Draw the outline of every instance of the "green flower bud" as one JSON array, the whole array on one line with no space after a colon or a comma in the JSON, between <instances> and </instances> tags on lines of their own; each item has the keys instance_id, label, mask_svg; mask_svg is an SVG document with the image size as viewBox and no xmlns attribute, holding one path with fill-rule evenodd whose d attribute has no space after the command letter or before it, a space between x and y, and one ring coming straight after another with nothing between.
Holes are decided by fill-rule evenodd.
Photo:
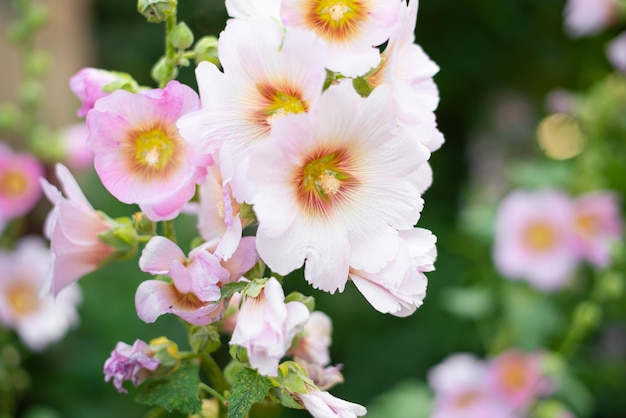
<instances>
[{"instance_id":1,"label":"green flower bud","mask_svg":"<svg viewBox=\"0 0 626 418\"><path fill-rule=\"evenodd\" d=\"M98 235L99 239L103 242L116 250L116 251L104 260L100 265L105 265L114 261L132 258L136 254L138 246L138 236L132 222L129 218L119 218L111 221L117 226L103 232ZM106 214L99 212L104 218L110 219Z\"/></svg>"},{"instance_id":2,"label":"green flower bud","mask_svg":"<svg viewBox=\"0 0 626 418\"><path fill-rule=\"evenodd\" d=\"M600 292L603 298L609 300L616 300L620 298L624 291L624 279L623 275L619 272L615 271L609 271L602 273L598 279L599 281Z\"/></svg>"},{"instance_id":3,"label":"green flower bud","mask_svg":"<svg viewBox=\"0 0 626 418\"><path fill-rule=\"evenodd\" d=\"M161 363L162 366L173 368L178 366L181 361L181 356L177 344L166 337L162 336L151 340L149 343L150 348L154 351L153 358L158 359Z\"/></svg>"},{"instance_id":4,"label":"green flower bud","mask_svg":"<svg viewBox=\"0 0 626 418\"><path fill-rule=\"evenodd\" d=\"M140 212L136 212L133 216L132 220L133 226L137 233L141 235L148 235L152 236L156 235L156 223L148 218L144 213Z\"/></svg>"},{"instance_id":5,"label":"green flower bud","mask_svg":"<svg viewBox=\"0 0 626 418\"><path fill-rule=\"evenodd\" d=\"M166 80L169 76L166 59L165 57L161 57L153 67L151 71L151 76L156 82L160 84L162 80ZM172 73L172 78L176 78L178 73L177 67L174 67Z\"/></svg>"},{"instance_id":6,"label":"green flower bud","mask_svg":"<svg viewBox=\"0 0 626 418\"><path fill-rule=\"evenodd\" d=\"M177 0L138 0L137 6L138 12L142 14L150 22L157 23L166 21L167 19L176 14Z\"/></svg>"},{"instance_id":7,"label":"green flower bud","mask_svg":"<svg viewBox=\"0 0 626 418\"><path fill-rule=\"evenodd\" d=\"M216 65L219 65L218 50L218 39L214 36L206 36L201 38L194 46L194 57L196 64L198 64L203 61L208 61Z\"/></svg>"},{"instance_id":8,"label":"green flower bud","mask_svg":"<svg viewBox=\"0 0 626 418\"><path fill-rule=\"evenodd\" d=\"M295 301L303 303L308 309L312 313L315 309L315 298L311 296L306 296L299 292L294 291L287 295L285 299L285 303Z\"/></svg>"},{"instance_id":9,"label":"green flower bud","mask_svg":"<svg viewBox=\"0 0 626 418\"><path fill-rule=\"evenodd\" d=\"M26 21L31 31L35 32L34 31L40 28L45 24L48 19L48 13L46 8L40 5L35 4L31 4L26 17Z\"/></svg>"},{"instance_id":10,"label":"green flower bud","mask_svg":"<svg viewBox=\"0 0 626 418\"><path fill-rule=\"evenodd\" d=\"M41 100L43 96L43 89L41 84L37 81L30 80L25 82L21 87L19 93L19 97L21 102L28 106L34 106L38 104Z\"/></svg>"},{"instance_id":11,"label":"green flower bud","mask_svg":"<svg viewBox=\"0 0 626 418\"><path fill-rule=\"evenodd\" d=\"M575 324L580 324L585 330L589 330L596 326L599 322L601 318L602 314L601 308L595 303L590 301L586 301L579 304L576 308L574 312L574 320Z\"/></svg>"},{"instance_id":12,"label":"green flower bud","mask_svg":"<svg viewBox=\"0 0 626 418\"><path fill-rule=\"evenodd\" d=\"M4 103L0 105L0 130L15 130L19 124L20 116L20 111L16 106L11 103Z\"/></svg>"},{"instance_id":13,"label":"green flower bud","mask_svg":"<svg viewBox=\"0 0 626 418\"><path fill-rule=\"evenodd\" d=\"M50 64L50 57L48 53L42 51L38 51L28 56L26 64L26 72L31 75L36 77L41 75L45 73L48 69Z\"/></svg>"},{"instance_id":14,"label":"green flower bud","mask_svg":"<svg viewBox=\"0 0 626 418\"><path fill-rule=\"evenodd\" d=\"M184 22L180 22L173 30L170 35L170 43L177 49L184 50L188 48L192 45L194 40L194 36L192 32L188 26Z\"/></svg>"},{"instance_id":15,"label":"green flower bud","mask_svg":"<svg viewBox=\"0 0 626 418\"><path fill-rule=\"evenodd\" d=\"M190 344L194 353L211 353L216 351L220 348L221 344L220 336L215 326L211 325L206 326L191 326L188 331Z\"/></svg>"},{"instance_id":16,"label":"green flower bud","mask_svg":"<svg viewBox=\"0 0 626 418\"><path fill-rule=\"evenodd\" d=\"M363 97L367 97L373 90L373 88L366 79L362 77L358 77L358 78L353 79L353 86L357 93Z\"/></svg>"}]
</instances>

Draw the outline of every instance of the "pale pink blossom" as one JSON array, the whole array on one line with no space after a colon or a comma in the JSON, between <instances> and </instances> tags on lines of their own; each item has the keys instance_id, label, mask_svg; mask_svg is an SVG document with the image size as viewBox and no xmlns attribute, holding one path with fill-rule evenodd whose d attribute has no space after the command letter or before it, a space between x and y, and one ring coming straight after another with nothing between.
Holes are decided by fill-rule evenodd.
<instances>
[{"instance_id":1,"label":"pale pink blossom","mask_svg":"<svg viewBox=\"0 0 626 418\"><path fill-rule=\"evenodd\" d=\"M250 366L263 375L270 376L277 376L279 360L285 355L297 333L301 331L309 316L309 312L305 305L300 302L294 301L286 303L283 290L279 282L273 276L265 284L260 294L255 297L246 297L242 304L231 340L230 345L240 346L246 349Z\"/></svg>"},{"instance_id":2,"label":"pale pink blossom","mask_svg":"<svg viewBox=\"0 0 626 418\"><path fill-rule=\"evenodd\" d=\"M344 378L341 370L344 365L340 364L333 366L327 366L325 367L315 363L310 363L300 358L295 358L296 362L305 369L307 375L319 389L325 391L330 389L336 385L344 382Z\"/></svg>"},{"instance_id":3,"label":"pale pink blossom","mask_svg":"<svg viewBox=\"0 0 626 418\"><path fill-rule=\"evenodd\" d=\"M74 170L84 170L93 167L93 163L94 155L87 145L86 140L89 134L89 131L85 123L78 123L65 127L60 133L61 145L63 149L63 161L65 165Z\"/></svg>"},{"instance_id":4,"label":"pale pink blossom","mask_svg":"<svg viewBox=\"0 0 626 418\"><path fill-rule=\"evenodd\" d=\"M386 42L390 37L396 27L402 2L398 0L377 0L329 2L302 0L282 0L280 11L280 16L283 23L287 28L301 27L311 31L328 45L329 53L325 68L349 77L360 76L377 66L380 60L380 53L376 47Z\"/></svg>"},{"instance_id":5,"label":"pale pink blossom","mask_svg":"<svg viewBox=\"0 0 626 418\"><path fill-rule=\"evenodd\" d=\"M314 390L307 393L301 393L295 394L296 398L300 400L302 404L313 417L318 418L353 418L363 416L367 413L366 408L361 405L343 400L336 397L325 391L318 390Z\"/></svg>"},{"instance_id":6,"label":"pale pink blossom","mask_svg":"<svg viewBox=\"0 0 626 418\"><path fill-rule=\"evenodd\" d=\"M621 215L619 198L615 193L608 191L595 191L580 196L575 199L573 204L574 210L574 231L578 250L581 257L599 268L608 267L611 261L611 246L622 239L623 223Z\"/></svg>"},{"instance_id":7,"label":"pale pink blossom","mask_svg":"<svg viewBox=\"0 0 626 418\"><path fill-rule=\"evenodd\" d=\"M564 10L565 26L566 32L572 37L578 37L592 35L599 33L611 24L617 16L619 6L617 0L568 0Z\"/></svg>"},{"instance_id":8,"label":"pale pink blossom","mask_svg":"<svg viewBox=\"0 0 626 418\"><path fill-rule=\"evenodd\" d=\"M284 275L305 264L304 278L315 287L330 292L343 291L350 268L372 272L378 271L397 254L398 230L411 230L419 218L423 203L419 192L420 168L429 156L428 150L398 129L391 108L391 92L382 85L366 98L362 98L346 83L327 89L309 112L282 118L274 122L271 140L259 146L250 163L249 177L256 185L257 192L252 201L259 224L257 235L257 248L261 257L274 272Z\"/></svg>"},{"instance_id":9,"label":"pale pink blossom","mask_svg":"<svg viewBox=\"0 0 626 418\"><path fill-rule=\"evenodd\" d=\"M247 179L241 177L245 172L245 162L253 148L267 139L274 120L292 113L306 112L321 94L326 77L324 65L325 46L311 34L297 29L284 32L280 25L272 19L234 20L229 21L219 40L220 60L223 72L212 63L204 62L197 67L196 74L203 108L184 117L178 123L182 136L191 142L198 153L214 153L226 141L229 145L234 167L233 176L229 183L234 195L240 202L247 199L252 192Z\"/></svg>"},{"instance_id":10,"label":"pale pink blossom","mask_svg":"<svg viewBox=\"0 0 626 418\"><path fill-rule=\"evenodd\" d=\"M239 18L243 19L247 18L268 17L278 18L281 4L281 0L226 0L225 3L228 15L234 18Z\"/></svg>"},{"instance_id":11,"label":"pale pink blossom","mask_svg":"<svg viewBox=\"0 0 626 418\"><path fill-rule=\"evenodd\" d=\"M54 206L47 217L44 232L45 236L51 241L51 251L53 255L54 265L50 282L50 290L53 294L57 294L64 288L89 273L97 269L101 263L115 252L114 248L106 244L99 238L99 234L106 232L115 227L114 223L95 210L87 200L76 181L67 168L61 164L56 164L56 175L61 184L65 196L55 187L42 178L41 184L46 195Z\"/></svg>"},{"instance_id":12,"label":"pale pink blossom","mask_svg":"<svg viewBox=\"0 0 626 418\"><path fill-rule=\"evenodd\" d=\"M554 389L554 385L547 378L543 370L543 354L539 352L525 353L517 349L513 349L500 354L489 362L487 381L492 394L503 399L510 409L519 412L525 411L540 397L550 396Z\"/></svg>"},{"instance_id":13,"label":"pale pink blossom","mask_svg":"<svg viewBox=\"0 0 626 418\"><path fill-rule=\"evenodd\" d=\"M24 215L31 210L41 196L41 188L39 182L39 177L43 175L44 171L43 166L34 156L26 152L20 153L13 152L9 147L0 142L0 220L5 222L13 218Z\"/></svg>"},{"instance_id":14,"label":"pale pink blossom","mask_svg":"<svg viewBox=\"0 0 626 418\"><path fill-rule=\"evenodd\" d=\"M220 264L220 259L208 251L205 245L198 247L191 251L188 258L176 244L164 237L155 236L148 243L142 252L139 262L140 269L153 275L164 274L169 275L172 279L172 283L160 280L147 280L142 282L137 289L135 299L137 313L140 319L149 323L153 322L160 316L166 313L177 315L189 323L197 325L206 325L222 318L226 302L220 300L222 285L230 280L230 272Z\"/></svg>"},{"instance_id":15,"label":"pale pink blossom","mask_svg":"<svg viewBox=\"0 0 626 418\"><path fill-rule=\"evenodd\" d=\"M136 387L148 378L153 371L157 369L161 362L152 356L156 353L148 344L141 340L137 339L131 346L123 342L118 342L115 348L111 353L110 357L104 362L104 369L105 381L113 380L113 384L120 393L125 393L129 392L123 386L124 381L130 381Z\"/></svg>"},{"instance_id":16,"label":"pale pink blossom","mask_svg":"<svg viewBox=\"0 0 626 418\"><path fill-rule=\"evenodd\" d=\"M440 363L429 370L428 375L428 382L430 387L437 393L450 393L457 392L462 389L466 389L475 387L477 382L481 382L485 380L487 376L487 366L486 362L469 353L455 353L447 357Z\"/></svg>"},{"instance_id":17,"label":"pale pink blossom","mask_svg":"<svg viewBox=\"0 0 626 418\"><path fill-rule=\"evenodd\" d=\"M0 250L0 322L5 326L15 330L27 347L34 351L40 351L64 337L70 328L77 324L79 319L77 309L82 300L80 288L75 284L68 286L55 297L45 293L52 264L52 258L46 243L38 236L29 236L20 240L14 250Z\"/></svg>"},{"instance_id":18,"label":"pale pink blossom","mask_svg":"<svg viewBox=\"0 0 626 418\"><path fill-rule=\"evenodd\" d=\"M623 73L626 72L626 32L623 32L608 43L606 47L606 51L607 57L609 61L613 66L617 70Z\"/></svg>"},{"instance_id":19,"label":"pale pink blossom","mask_svg":"<svg viewBox=\"0 0 626 418\"><path fill-rule=\"evenodd\" d=\"M196 183L202 181L206 171L204 167L212 163L211 156L195 154L190 145L179 135L176 123L181 116L198 109L200 104L197 94L190 88L172 80L164 89L145 90L134 94L120 89L98 100L87 116L87 124L90 131L87 143L95 153L94 166L103 184L111 194L124 203L136 203L150 219L156 221L173 219L180 213L186 203L194 196Z\"/></svg>"},{"instance_id":20,"label":"pale pink blossom","mask_svg":"<svg viewBox=\"0 0 626 418\"><path fill-rule=\"evenodd\" d=\"M74 94L81 102L81 106L77 112L77 116L82 117L86 116L89 111L93 108L97 100L110 94L110 92L104 91L104 86L117 80L118 76L111 72L105 70L87 67L80 70L70 78L69 85L71 90Z\"/></svg>"},{"instance_id":21,"label":"pale pink blossom","mask_svg":"<svg viewBox=\"0 0 626 418\"><path fill-rule=\"evenodd\" d=\"M353 282L374 308L383 313L390 313L396 316L404 317L412 314L421 305L426 294L427 280L423 273L434 270L434 262L436 258L436 238L430 231L420 228L404 231L399 231L399 240L397 256L378 272L372 273L354 269L350 269L350 277Z\"/></svg>"},{"instance_id":22,"label":"pale pink blossom","mask_svg":"<svg viewBox=\"0 0 626 418\"><path fill-rule=\"evenodd\" d=\"M573 228L573 208L569 197L562 192L555 190L544 190L534 191L516 190L508 195L501 203L496 216L493 255L496 268L507 278L526 280L536 288L544 290L556 290L568 284L578 264L579 259L574 247L572 228Z\"/></svg>"},{"instance_id":23,"label":"pale pink blossom","mask_svg":"<svg viewBox=\"0 0 626 418\"><path fill-rule=\"evenodd\" d=\"M301 360L321 366L327 366L330 362L330 357L329 348L331 344L332 324L330 317L321 311L313 311L304 327L303 335L298 340L296 347L289 351L298 359L295 361Z\"/></svg>"}]
</instances>

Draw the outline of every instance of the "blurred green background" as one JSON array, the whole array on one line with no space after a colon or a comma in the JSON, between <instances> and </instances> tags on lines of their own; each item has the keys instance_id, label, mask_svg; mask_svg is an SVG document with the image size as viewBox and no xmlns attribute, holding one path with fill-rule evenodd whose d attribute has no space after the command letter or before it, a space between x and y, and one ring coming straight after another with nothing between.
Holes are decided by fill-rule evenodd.
<instances>
[{"instance_id":1,"label":"blurred green background","mask_svg":"<svg viewBox=\"0 0 626 418\"><path fill-rule=\"evenodd\" d=\"M616 27L594 37L572 40L563 33L563 0L421 0L416 33L417 41L442 69L436 78L442 100L436 115L447 142L431 158L435 182L424 196L426 203L419 226L432 230L438 237L438 258L435 272L429 273L428 294L423 306L408 319L378 314L350 284L343 294L330 295L312 290L296 274L286 281L286 291L297 290L316 297L317 308L329 314L335 323L331 356L334 363L342 363L346 382L331 391L336 396L369 406L396 385L425 380L428 369L452 352L469 351L485 355L483 332L490 333L492 324L467 321L454 314L455 307L463 310L467 300L451 297L450 288L500 280L490 265L490 242L466 232L477 226L461 214L476 184L476 171L493 150L527 158L531 162L541 158L533 130L541 115L546 114L546 94L556 88L584 91L611 71L604 54L604 44L618 33ZM137 337L146 340L165 334L186 348L185 335L176 318L162 317L153 325L142 324L134 312L134 295L137 285L148 276L137 269L137 259L107 267L80 280L84 292L81 325L43 355L31 355L24 364L31 374L31 388L21 403L23 411L35 405L48 406L66 418L140 417L149 409L133 401L133 391L123 396L103 380L102 365L118 340L132 343ZM93 2L96 66L129 73L142 83L150 86L149 69L163 52L162 27L145 21L136 11L134 0L98 0ZM578 355L582 376L595 399L593 418L626 416L626 400L623 396L626 360L623 345L607 366L601 352L602 334L598 331ZM180 0L178 19L187 22L197 37L220 33L227 17L221 0ZM114 216L128 215L131 209L112 200L93 175L85 177L85 193L94 206ZM527 309L539 315L531 318L538 322L546 321L547 332L565 324L562 314L540 311L540 300L532 299ZM180 219L179 232L183 242L193 234L193 219ZM267 411L268 416L306 417L306 411ZM196 87L192 67L181 70L180 80ZM420 411L406 411L406 417L419 417ZM619 308L608 317L624 318ZM500 111L507 106L511 112Z\"/></svg>"}]
</instances>

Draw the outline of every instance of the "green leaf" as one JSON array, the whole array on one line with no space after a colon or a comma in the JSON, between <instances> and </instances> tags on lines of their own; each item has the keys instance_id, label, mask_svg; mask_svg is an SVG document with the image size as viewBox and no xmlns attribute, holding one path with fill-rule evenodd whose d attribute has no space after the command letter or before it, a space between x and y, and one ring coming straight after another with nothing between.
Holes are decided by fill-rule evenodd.
<instances>
[{"instance_id":1,"label":"green leaf","mask_svg":"<svg viewBox=\"0 0 626 418\"><path fill-rule=\"evenodd\" d=\"M428 418L433 400L433 395L427 386L422 382L414 380L406 380L399 383L389 390L376 397L371 405L368 405L368 412L367 416L371 418L385 418L389 417L400 418Z\"/></svg>"},{"instance_id":2,"label":"green leaf","mask_svg":"<svg viewBox=\"0 0 626 418\"><path fill-rule=\"evenodd\" d=\"M221 299L225 299L230 297L237 292L241 292L251 283L243 281L238 281L240 282L236 282L226 283L221 289Z\"/></svg>"},{"instance_id":3,"label":"green leaf","mask_svg":"<svg viewBox=\"0 0 626 418\"><path fill-rule=\"evenodd\" d=\"M449 312L460 318L469 319L478 319L483 318L489 314L494 310L494 299L490 289L483 287L452 287L444 290L441 301L444 308Z\"/></svg>"},{"instance_id":4,"label":"green leaf","mask_svg":"<svg viewBox=\"0 0 626 418\"><path fill-rule=\"evenodd\" d=\"M198 396L199 386L199 362L195 359L191 359L183 362L179 368L166 378L148 382L142 385L136 397L136 401L143 404L152 406L156 405L164 407L170 412L174 409L191 414L198 414L201 410L202 404Z\"/></svg>"},{"instance_id":5,"label":"green leaf","mask_svg":"<svg viewBox=\"0 0 626 418\"><path fill-rule=\"evenodd\" d=\"M260 375L256 371L246 368L237 374L235 382L232 389L232 393L229 399L228 418L244 418L254 404L262 401L266 397L273 385L268 378Z\"/></svg>"}]
</instances>

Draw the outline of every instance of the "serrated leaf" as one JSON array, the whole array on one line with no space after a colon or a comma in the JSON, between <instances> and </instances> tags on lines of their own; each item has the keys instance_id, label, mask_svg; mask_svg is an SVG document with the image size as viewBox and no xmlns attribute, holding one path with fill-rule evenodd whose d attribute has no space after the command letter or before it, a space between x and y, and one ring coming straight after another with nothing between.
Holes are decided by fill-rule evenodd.
<instances>
[{"instance_id":1,"label":"serrated leaf","mask_svg":"<svg viewBox=\"0 0 626 418\"><path fill-rule=\"evenodd\" d=\"M242 281L236 282L226 283L221 289L221 298L223 299L231 297L234 293L241 292L250 284L249 282Z\"/></svg>"},{"instance_id":2,"label":"serrated leaf","mask_svg":"<svg viewBox=\"0 0 626 418\"><path fill-rule=\"evenodd\" d=\"M273 385L268 378L259 375L256 371L246 368L237 374L235 383L232 388L232 393L229 399L228 418L244 418L248 413L250 409L254 404L262 401L266 397Z\"/></svg>"},{"instance_id":3,"label":"serrated leaf","mask_svg":"<svg viewBox=\"0 0 626 418\"><path fill-rule=\"evenodd\" d=\"M164 407L170 412L174 409L191 414L198 414L201 410L202 404L198 396L199 386L199 363L195 358L188 361L183 362L179 368L166 378L150 382L142 385L136 397L136 401L143 404L152 406L156 405Z\"/></svg>"}]
</instances>

